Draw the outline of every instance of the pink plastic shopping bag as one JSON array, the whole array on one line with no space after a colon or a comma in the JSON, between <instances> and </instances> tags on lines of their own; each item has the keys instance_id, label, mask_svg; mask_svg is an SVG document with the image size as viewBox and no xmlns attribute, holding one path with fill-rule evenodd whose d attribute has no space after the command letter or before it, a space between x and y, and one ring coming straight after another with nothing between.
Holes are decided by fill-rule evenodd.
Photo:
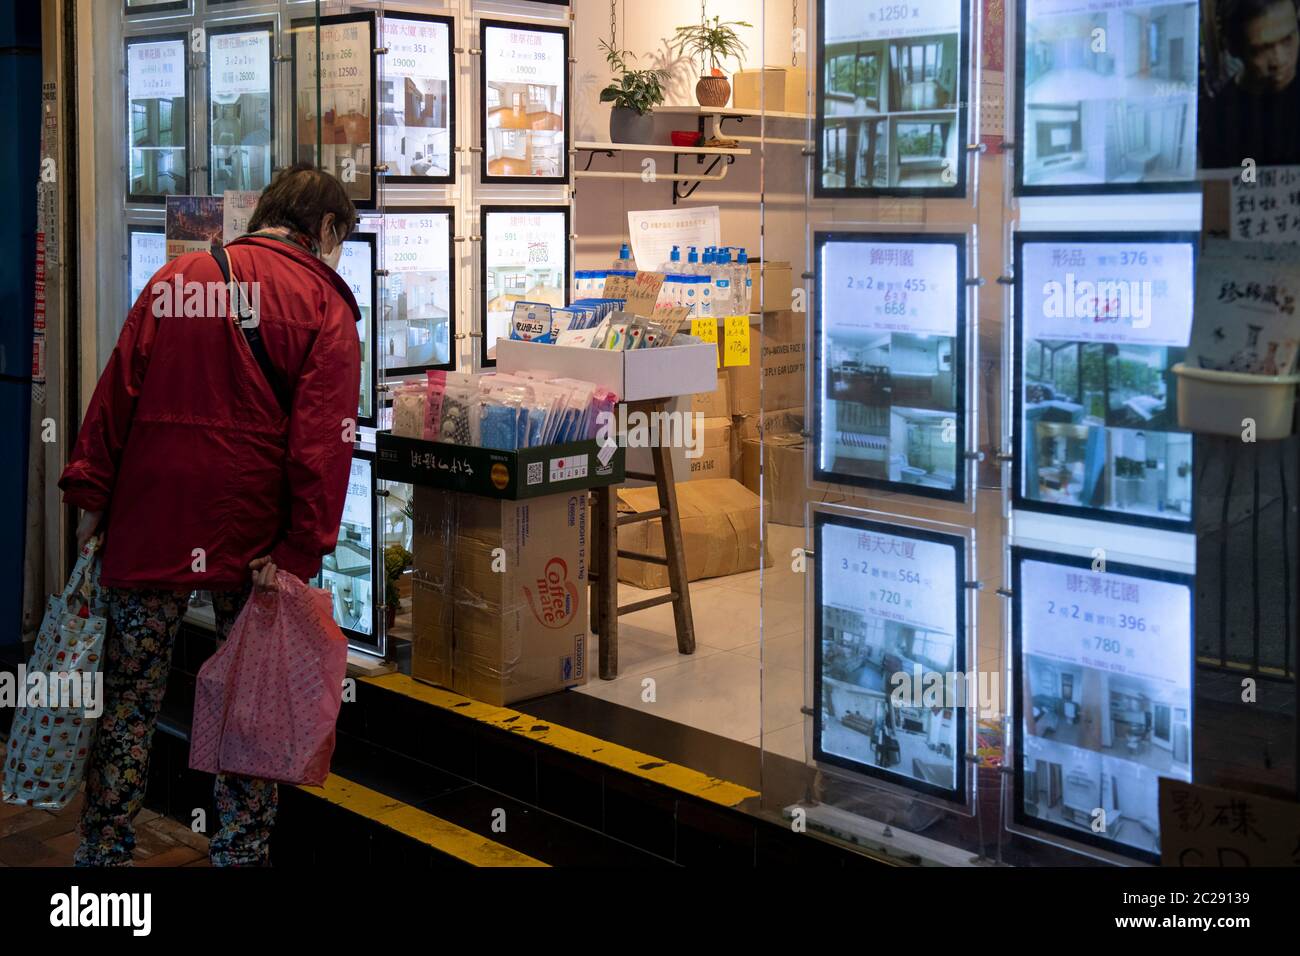
<instances>
[{"instance_id":1,"label":"pink plastic shopping bag","mask_svg":"<svg viewBox=\"0 0 1300 956\"><path fill-rule=\"evenodd\" d=\"M278 591L255 590L233 626L229 639L203 666L198 675L191 737L190 768L211 772L223 772L296 784L321 785L328 774L346 669L347 641L332 617L332 606L328 592L312 588L283 570L277 574Z\"/></svg>"}]
</instances>

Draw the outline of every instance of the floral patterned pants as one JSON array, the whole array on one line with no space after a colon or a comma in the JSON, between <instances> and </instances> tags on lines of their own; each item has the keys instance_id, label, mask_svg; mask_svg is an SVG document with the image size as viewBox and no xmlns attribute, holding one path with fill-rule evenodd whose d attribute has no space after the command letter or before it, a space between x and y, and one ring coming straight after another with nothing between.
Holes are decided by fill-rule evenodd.
<instances>
[{"instance_id":1,"label":"floral patterned pants","mask_svg":"<svg viewBox=\"0 0 1300 956\"><path fill-rule=\"evenodd\" d=\"M110 627L104 660L104 707L86 777L85 802L80 824L81 843L74 857L77 866L129 866L135 843L132 822L144 802L151 745L166 686L175 638L189 602L189 594L160 590L108 589ZM264 864L277 806L277 788L273 781L219 774L214 789L221 829L210 839L210 859L215 866ZM211 593L219 638L224 641L250 593L248 589Z\"/></svg>"}]
</instances>

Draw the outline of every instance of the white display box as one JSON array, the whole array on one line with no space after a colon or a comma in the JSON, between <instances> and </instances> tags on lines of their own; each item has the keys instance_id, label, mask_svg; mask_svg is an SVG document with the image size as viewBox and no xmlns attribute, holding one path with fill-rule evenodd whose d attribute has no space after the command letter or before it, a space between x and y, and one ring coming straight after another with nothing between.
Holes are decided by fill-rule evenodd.
<instances>
[{"instance_id":1,"label":"white display box","mask_svg":"<svg viewBox=\"0 0 1300 956\"><path fill-rule=\"evenodd\" d=\"M623 401L632 402L714 391L717 383L717 347L713 342L633 350L627 352L499 339L496 344L497 370L504 372L534 370L595 383L612 391Z\"/></svg>"}]
</instances>

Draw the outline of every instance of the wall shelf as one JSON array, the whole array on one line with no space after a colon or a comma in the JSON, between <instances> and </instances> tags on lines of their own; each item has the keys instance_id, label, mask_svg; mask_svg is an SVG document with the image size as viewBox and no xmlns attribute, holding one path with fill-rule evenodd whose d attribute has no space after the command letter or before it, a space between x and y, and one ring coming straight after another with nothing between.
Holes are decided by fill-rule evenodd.
<instances>
[{"instance_id":1,"label":"wall shelf","mask_svg":"<svg viewBox=\"0 0 1300 956\"><path fill-rule=\"evenodd\" d=\"M697 117L697 127L703 138L713 137L730 139L743 143L779 145L791 145L806 148L812 145L810 141L800 138L732 135L723 131L722 126L728 119L742 124L748 119L762 119L789 121L807 121L811 118L810 114L784 111L766 111L725 107L674 106L657 108L656 112L672 115L688 115Z\"/></svg>"},{"instance_id":2,"label":"wall shelf","mask_svg":"<svg viewBox=\"0 0 1300 956\"><path fill-rule=\"evenodd\" d=\"M587 153L586 166L574 169L574 178L590 178L643 180L643 172L591 170L596 154L603 154L611 158L621 152L636 152L654 154L671 154L673 158L673 174L655 174L654 180L667 179L672 183L672 205L691 196L703 182L719 182L725 179L737 156L750 156L753 152L747 148L689 147L654 144L634 144L579 141L573 144L573 153ZM680 169L682 157L694 157L698 165L703 165L706 159L712 160L703 172L693 174L685 173Z\"/></svg>"}]
</instances>

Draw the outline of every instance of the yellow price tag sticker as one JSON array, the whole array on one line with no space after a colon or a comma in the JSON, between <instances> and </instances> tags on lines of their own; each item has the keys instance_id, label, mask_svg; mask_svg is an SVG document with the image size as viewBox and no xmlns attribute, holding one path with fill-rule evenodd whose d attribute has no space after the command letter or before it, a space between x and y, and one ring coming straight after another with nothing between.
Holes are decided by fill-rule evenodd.
<instances>
[{"instance_id":1,"label":"yellow price tag sticker","mask_svg":"<svg viewBox=\"0 0 1300 956\"><path fill-rule=\"evenodd\" d=\"M724 356L723 363L726 367L741 366L749 366L751 358L751 328L748 315L729 316L725 319L724 342Z\"/></svg>"},{"instance_id":2,"label":"yellow price tag sticker","mask_svg":"<svg viewBox=\"0 0 1300 956\"><path fill-rule=\"evenodd\" d=\"M716 347L718 343L718 335L717 320L713 318L691 319L691 334L706 343L713 343ZM721 353L718 349L718 365L721 366Z\"/></svg>"}]
</instances>

